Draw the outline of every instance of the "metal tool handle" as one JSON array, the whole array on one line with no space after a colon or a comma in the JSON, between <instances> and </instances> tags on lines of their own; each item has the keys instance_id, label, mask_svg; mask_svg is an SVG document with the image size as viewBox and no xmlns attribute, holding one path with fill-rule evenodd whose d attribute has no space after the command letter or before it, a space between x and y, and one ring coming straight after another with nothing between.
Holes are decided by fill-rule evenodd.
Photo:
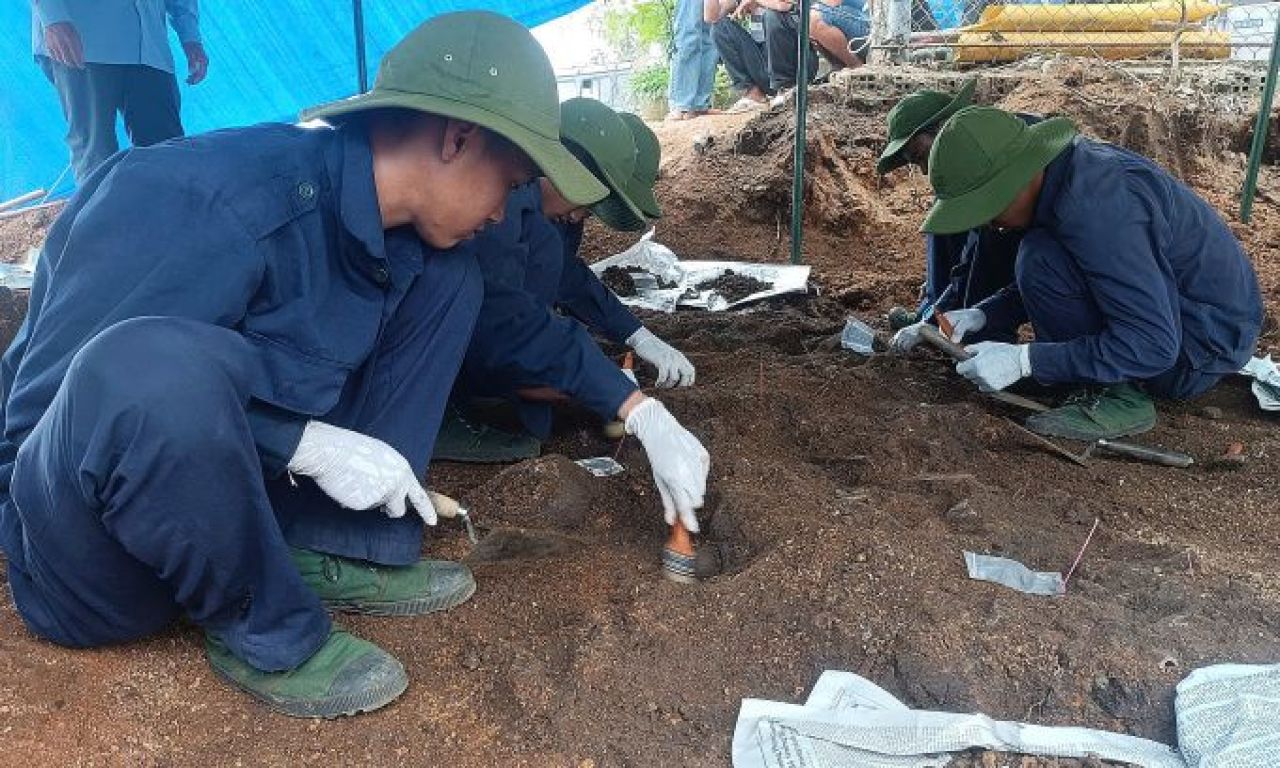
<instances>
[{"instance_id":1,"label":"metal tool handle","mask_svg":"<svg viewBox=\"0 0 1280 768\"><path fill-rule=\"evenodd\" d=\"M920 334L922 338L957 361L965 361L973 356L963 346L952 341L938 329L929 325L923 325L920 329Z\"/></svg>"},{"instance_id":2,"label":"metal tool handle","mask_svg":"<svg viewBox=\"0 0 1280 768\"><path fill-rule=\"evenodd\" d=\"M931 325L923 325L919 331L922 338L954 359L960 361L968 360L973 356L962 346L952 341ZM984 393L991 398L1007 404L1036 412L1043 412L1049 410L1047 406L1028 398L1011 393L1000 391Z\"/></svg>"},{"instance_id":3,"label":"metal tool handle","mask_svg":"<svg viewBox=\"0 0 1280 768\"><path fill-rule=\"evenodd\" d=\"M1182 453L1128 443L1102 439L1093 444L1098 448L1114 454L1160 465L1186 469L1194 464L1194 459L1190 456Z\"/></svg>"}]
</instances>

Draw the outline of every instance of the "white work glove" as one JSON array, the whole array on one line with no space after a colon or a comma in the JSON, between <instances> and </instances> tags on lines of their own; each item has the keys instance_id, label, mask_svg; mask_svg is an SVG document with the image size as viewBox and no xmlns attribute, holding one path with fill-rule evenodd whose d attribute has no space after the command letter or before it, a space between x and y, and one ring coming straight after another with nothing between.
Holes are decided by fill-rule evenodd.
<instances>
[{"instance_id":1,"label":"white work glove","mask_svg":"<svg viewBox=\"0 0 1280 768\"><path fill-rule=\"evenodd\" d=\"M660 388L668 388L678 386L691 386L695 379L695 368L688 358L676 349L663 341L646 328L642 327L626 340L626 344L634 350L637 355L657 368L658 374L656 385Z\"/></svg>"},{"instance_id":2,"label":"white work glove","mask_svg":"<svg viewBox=\"0 0 1280 768\"><path fill-rule=\"evenodd\" d=\"M288 464L288 471L311 477L326 494L343 507L356 510L365 510L381 506L389 518L400 518L406 513L406 499L428 525L436 525L437 515L428 495L405 458L391 446L380 440L318 421L308 421L294 455Z\"/></svg>"},{"instance_id":3,"label":"white work glove","mask_svg":"<svg viewBox=\"0 0 1280 768\"><path fill-rule=\"evenodd\" d=\"M644 447L650 462L657 488L663 503L665 519L668 525L674 524L677 514L687 530L695 533L699 530L695 510L703 505L710 463L709 454L697 439L677 422L661 402L647 397L632 409L625 422L626 433L637 437Z\"/></svg>"},{"instance_id":4,"label":"white work glove","mask_svg":"<svg viewBox=\"0 0 1280 768\"><path fill-rule=\"evenodd\" d=\"M944 317L951 323L954 329L950 340L958 343L967 336L983 329L987 321L984 310L975 308L953 310L944 313ZM890 343L890 351L899 354L903 354L913 349L921 341L920 330L928 322L922 321L903 328L896 333Z\"/></svg>"},{"instance_id":5,"label":"white work glove","mask_svg":"<svg viewBox=\"0 0 1280 768\"><path fill-rule=\"evenodd\" d=\"M1032 375L1028 344L1017 345L997 342L982 342L965 348L974 356L956 365L957 372L977 384L982 391L989 392L1002 390L1023 378Z\"/></svg>"},{"instance_id":6,"label":"white work glove","mask_svg":"<svg viewBox=\"0 0 1280 768\"><path fill-rule=\"evenodd\" d=\"M987 318L985 312L978 308L969 308L954 310L944 313L944 317L953 325L953 332L950 337L951 341L958 343L967 337L982 330L987 325Z\"/></svg>"}]
</instances>

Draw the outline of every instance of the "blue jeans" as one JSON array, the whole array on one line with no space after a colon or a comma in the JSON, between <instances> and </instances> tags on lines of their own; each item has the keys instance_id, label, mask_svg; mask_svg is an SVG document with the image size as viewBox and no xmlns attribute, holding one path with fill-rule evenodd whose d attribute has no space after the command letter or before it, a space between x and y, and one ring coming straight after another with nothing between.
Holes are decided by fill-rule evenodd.
<instances>
[{"instance_id":1,"label":"blue jeans","mask_svg":"<svg viewBox=\"0 0 1280 768\"><path fill-rule=\"evenodd\" d=\"M862 3L857 0L846 0L840 6L830 6L820 2L814 2L813 7L818 13L823 22L840 30L848 41L858 38L866 38L869 34L869 22L863 9Z\"/></svg>"},{"instance_id":2,"label":"blue jeans","mask_svg":"<svg viewBox=\"0 0 1280 768\"><path fill-rule=\"evenodd\" d=\"M698 0L677 0L674 21L674 39L675 51L670 64L668 99L670 108L674 111L686 111L705 110L710 108L718 55L711 37L711 27L703 19L703 3Z\"/></svg>"}]
</instances>

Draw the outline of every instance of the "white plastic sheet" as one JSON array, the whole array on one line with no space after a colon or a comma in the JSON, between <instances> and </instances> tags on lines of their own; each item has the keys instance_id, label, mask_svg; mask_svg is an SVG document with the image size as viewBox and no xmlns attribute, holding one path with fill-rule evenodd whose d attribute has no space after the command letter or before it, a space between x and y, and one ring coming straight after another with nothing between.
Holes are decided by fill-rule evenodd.
<instances>
[{"instance_id":1,"label":"white plastic sheet","mask_svg":"<svg viewBox=\"0 0 1280 768\"><path fill-rule=\"evenodd\" d=\"M1195 670L1178 685L1175 706L1179 744L1188 765L1194 768L1265 768L1280 764L1280 664L1268 666L1225 664Z\"/></svg>"},{"instance_id":2,"label":"white plastic sheet","mask_svg":"<svg viewBox=\"0 0 1280 768\"><path fill-rule=\"evenodd\" d=\"M1084 728L1047 727L994 720L982 714L958 714L910 709L875 684L850 672L827 671L820 677L807 703L801 706L755 699L744 699L735 730L732 751L734 768L928 768L945 765L953 754L974 747L1041 756L1074 757L1096 756L1103 759L1126 762L1145 768L1187 768L1179 754L1169 746L1145 739Z\"/></svg>"},{"instance_id":3,"label":"white plastic sheet","mask_svg":"<svg viewBox=\"0 0 1280 768\"><path fill-rule=\"evenodd\" d=\"M599 276L611 267L635 267L649 274L632 273L636 286L636 295L619 297L623 304L656 311L674 312L678 307L722 312L770 297L807 291L811 268L803 265L759 264L750 262L681 260L667 247L653 240L654 231L650 230L634 245L625 251L592 264L591 269ZM700 290L695 286L720 277L727 269L771 285L770 287L731 302L713 290Z\"/></svg>"},{"instance_id":4,"label":"white plastic sheet","mask_svg":"<svg viewBox=\"0 0 1280 768\"><path fill-rule=\"evenodd\" d=\"M1268 411L1280 411L1280 371L1272 360L1270 354L1263 358L1254 358L1239 372L1254 379L1251 388L1262 409Z\"/></svg>"}]
</instances>

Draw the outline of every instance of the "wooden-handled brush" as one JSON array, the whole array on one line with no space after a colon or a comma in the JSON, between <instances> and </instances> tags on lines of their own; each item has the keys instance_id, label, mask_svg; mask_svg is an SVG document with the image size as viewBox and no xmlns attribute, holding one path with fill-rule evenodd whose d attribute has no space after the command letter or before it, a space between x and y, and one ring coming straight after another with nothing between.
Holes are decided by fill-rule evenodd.
<instances>
[{"instance_id":1,"label":"wooden-handled brush","mask_svg":"<svg viewBox=\"0 0 1280 768\"><path fill-rule=\"evenodd\" d=\"M621 421L616 420L604 424L604 433L606 437L611 440L621 440L625 435L625 424ZM634 373L634 355L629 350L626 354L620 367L624 373L631 379L634 384L637 381Z\"/></svg>"},{"instance_id":2,"label":"wooden-handled brush","mask_svg":"<svg viewBox=\"0 0 1280 768\"><path fill-rule=\"evenodd\" d=\"M695 570L695 553L692 536L678 518L671 530L671 534L662 552L662 573L665 578L678 583L691 584L697 581Z\"/></svg>"}]
</instances>

